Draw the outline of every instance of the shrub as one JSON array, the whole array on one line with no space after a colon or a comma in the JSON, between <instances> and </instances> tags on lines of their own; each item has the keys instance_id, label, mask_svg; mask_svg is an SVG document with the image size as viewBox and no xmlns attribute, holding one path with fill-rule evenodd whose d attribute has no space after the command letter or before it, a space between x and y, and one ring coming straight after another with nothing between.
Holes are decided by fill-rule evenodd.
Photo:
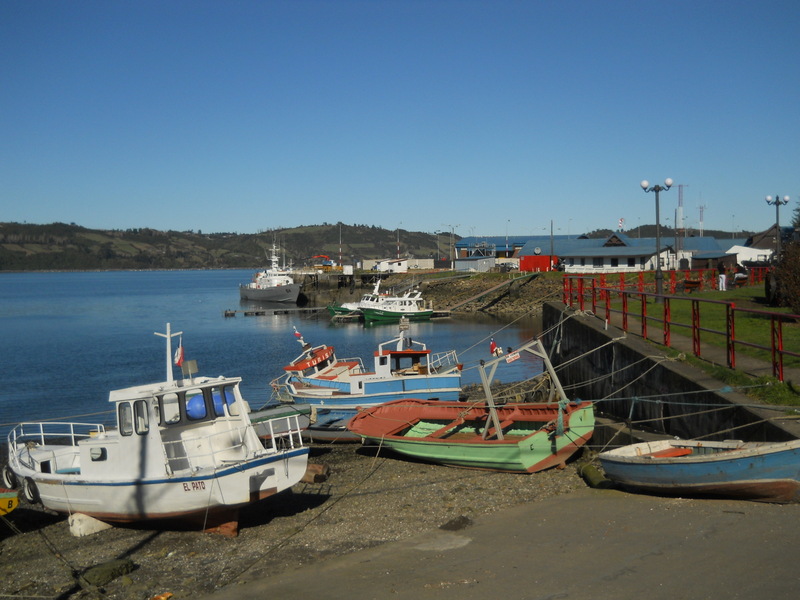
<instances>
[{"instance_id":1,"label":"shrub","mask_svg":"<svg viewBox=\"0 0 800 600\"><path fill-rule=\"evenodd\" d=\"M775 269L775 278L780 304L789 307L793 313L800 314L800 242L791 242L784 247L781 258Z\"/></svg>"}]
</instances>

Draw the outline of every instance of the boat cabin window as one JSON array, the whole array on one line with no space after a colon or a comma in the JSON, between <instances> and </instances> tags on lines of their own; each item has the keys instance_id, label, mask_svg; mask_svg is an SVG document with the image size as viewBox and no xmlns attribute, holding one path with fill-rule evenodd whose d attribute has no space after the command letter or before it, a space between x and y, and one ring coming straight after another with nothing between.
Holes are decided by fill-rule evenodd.
<instances>
[{"instance_id":1,"label":"boat cabin window","mask_svg":"<svg viewBox=\"0 0 800 600\"><path fill-rule=\"evenodd\" d=\"M138 435L145 435L149 430L149 416L146 401L142 400L134 401L134 416L135 430Z\"/></svg>"},{"instance_id":2,"label":"boat cabin window","mask_svg":"<svg viewBox=\"0 0 800 600\"><path fill-rule=\"evenodd\" d=\"M421 360L420 356L394 356L393 366L392 370L397 371L410 369L419 372L421 368Z\"/></svg>"},{"instance_id":3,"label":"boat cabin window","mask_svg":"<svg viewBox=\"0 0 800 600\"><path fill-rule=\"evenodd\" d=\"M227 386L214 387L210 389L213 402L215 416L220 417L225 416L224 406L229 406L235 402L235 397L233 387L232 385L225 385Z\"/></svg>"},{"instance_id":4,"label":"boat cabin window","mask_svg":"<svg viewBox=\"0 0 800 600\"><path fill-rule=\"evenodd\" d=\"M168 393L155 398L154 405L155 414L160 415L160 424L165 425L214 419L226 415L225 406L229 406L236 401L234 385L210 386L197 390L174 392ZM146 429L148 425L146 417L146 405L142 409L144 419L141 424ZM140 423L137 419L137 428Z\"/></svg>"},{"instance_id":5,"label":"boat cabin window","mask_svg":"<svg viewBox=\"0 0 800 600\"><path fill-rule=\"evenodd\" d=\"M90 460L96 462L101 461L105 461L107 458L107 453L106 448L102 447L94 447L90 449Z\"/></svg>"},{"instance_id":6,"label":"boat cabin window","mask_svg":"<svg viewBox=\"0 0 800 600\"><path fill-rule=\"evenodd\" d=\"M118 410L118 420L120 433L124 436L130 436L133 432L133 414L131 404L127 402L119 403Z\"/></svg>"},{"instance_id":7,"label":"boat cabin window","mask_svg":"<svg viewBox=\"0 0 800 600\"><path fill-rule=\"evenodd\" d=\"M161 397L160 396L161 413L161 422L166 425L180 422L180 416L179 399L177 393L168 393Z\"/></svg>"},{"instance_id":8,"label":"boat cabin window","mask_svg":"<svg viewBox=\"0 0 800 600\"><path fill-rule=\"evenodd\" d=\"M185 398L185 409L188 420L193 421L205 419L208 414L208 409L204 392L208 392L207 388L197 393Z\"/></svg>"},{"instance_id":9,"label":"boat cabin window","mask_svg":"<svg viewBox=\"0 0 800 600\"><path fill-rule=\"evenodd\" d=\"M382 366L386 366L388 363L388 357L386 356L380 356L379 359L379 365Z\"/></svg>"}]
</instances>

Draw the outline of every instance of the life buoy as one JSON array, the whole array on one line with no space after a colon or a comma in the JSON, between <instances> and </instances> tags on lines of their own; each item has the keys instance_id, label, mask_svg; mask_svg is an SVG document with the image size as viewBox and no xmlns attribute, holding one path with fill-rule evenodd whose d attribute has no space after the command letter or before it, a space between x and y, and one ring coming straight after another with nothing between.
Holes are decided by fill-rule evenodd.
<instances>
[{"instance_id":1,"label":"life buoy","mask_svg":"<svg viewBox=\"0 0 800 600\"><path fill-rule=\"evenodd\" d=\"M33 504L36 504L40 502L40 497L38 489L34 481L29 477L24 479L22 488L23 495L27 501Z\"/></svg>"},{"instance_id":2,"label":"life buoy","mask_svg":"<svg viewBox=\"0 0 800 600\"><path fill-rule=\"evenodd\" d=\"M8 464L5 464L2 470L2 480L4 488L12 489L16 489L18 484L17 477Z\"/></svg>"}]
</instances>

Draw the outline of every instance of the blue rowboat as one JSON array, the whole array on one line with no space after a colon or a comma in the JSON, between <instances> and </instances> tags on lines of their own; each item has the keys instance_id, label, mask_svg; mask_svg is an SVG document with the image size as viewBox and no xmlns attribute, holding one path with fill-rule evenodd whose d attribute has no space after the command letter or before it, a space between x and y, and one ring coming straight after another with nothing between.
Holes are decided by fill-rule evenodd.
<instances>
[{"instance_id":1,"label":"blue rowboat","mask_svg":"<svg viewBox=\"0 0 800 600\"><path fill-rule=\"evenodd\" d=\"M608 479L626 489L670 496L718 497L783 503L800 501L800 440L783 442L702 441L673 439L633 444L601 453L598 457Z\"/></svg>"}]
</instances>

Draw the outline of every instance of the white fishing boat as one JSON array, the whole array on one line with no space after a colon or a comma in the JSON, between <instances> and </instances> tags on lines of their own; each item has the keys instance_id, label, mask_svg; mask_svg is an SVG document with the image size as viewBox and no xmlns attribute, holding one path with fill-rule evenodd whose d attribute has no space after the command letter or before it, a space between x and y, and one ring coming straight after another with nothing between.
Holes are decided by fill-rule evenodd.
<instances>
[{"instance_id":1,"label":"white fishing boat","mask_svg":"<svg viewBox=\"0 0 800 600\"><path fill-rule=\"evenodd\" d=\"M168 323L166 333L155 333L167 339L167 381L110 391L109 400L116 414L116 428L97 423L51 422L24 422L13 428L8 437L8 465L2 470L5 487L21 487L23 498L55 511L68 514L82 513L105 522L129 522L183 519L197 524L203 529L234 536L238 531L238 509L282 491L301 481L307 470L309 449L303 444L298 414L259 421L257 430L250 419L248 404L240 392L241 377L194 377L191 369L183 368L184 379L174 380L170 338L181 334L171 332ZM182 343L175 356L182 363Z\"/></svg>"},{"instance_id":2,"label":"white fishing boat","mask_svg":"<svg viewBox=\"0 0 800 600\"><path fill-rule=\"evenodd\" d=\"M397 322L404 317L411 321L430 320L434 311L425 302L420 291L416 289L409 290L401 295L394 295L380 292L380 278L371 293L364 294L358 302L352 302L328 306L329 313L334 317L347 316L361 316L367 321Z\"/></svg>"},{"instance_id":3,"label":"white fishing boat","mask_svg":"<svg viewBox=\"0 0 800 600\"><path fill-rule=\"evenodd\" d=\"M254 301L296 303L303 284L295 282L292 271L280 267L277 247L273 244L271 252L271 267L257 272L254 274L251 282L239 285L241 299Z\"/></svg>"}]
</instances>

